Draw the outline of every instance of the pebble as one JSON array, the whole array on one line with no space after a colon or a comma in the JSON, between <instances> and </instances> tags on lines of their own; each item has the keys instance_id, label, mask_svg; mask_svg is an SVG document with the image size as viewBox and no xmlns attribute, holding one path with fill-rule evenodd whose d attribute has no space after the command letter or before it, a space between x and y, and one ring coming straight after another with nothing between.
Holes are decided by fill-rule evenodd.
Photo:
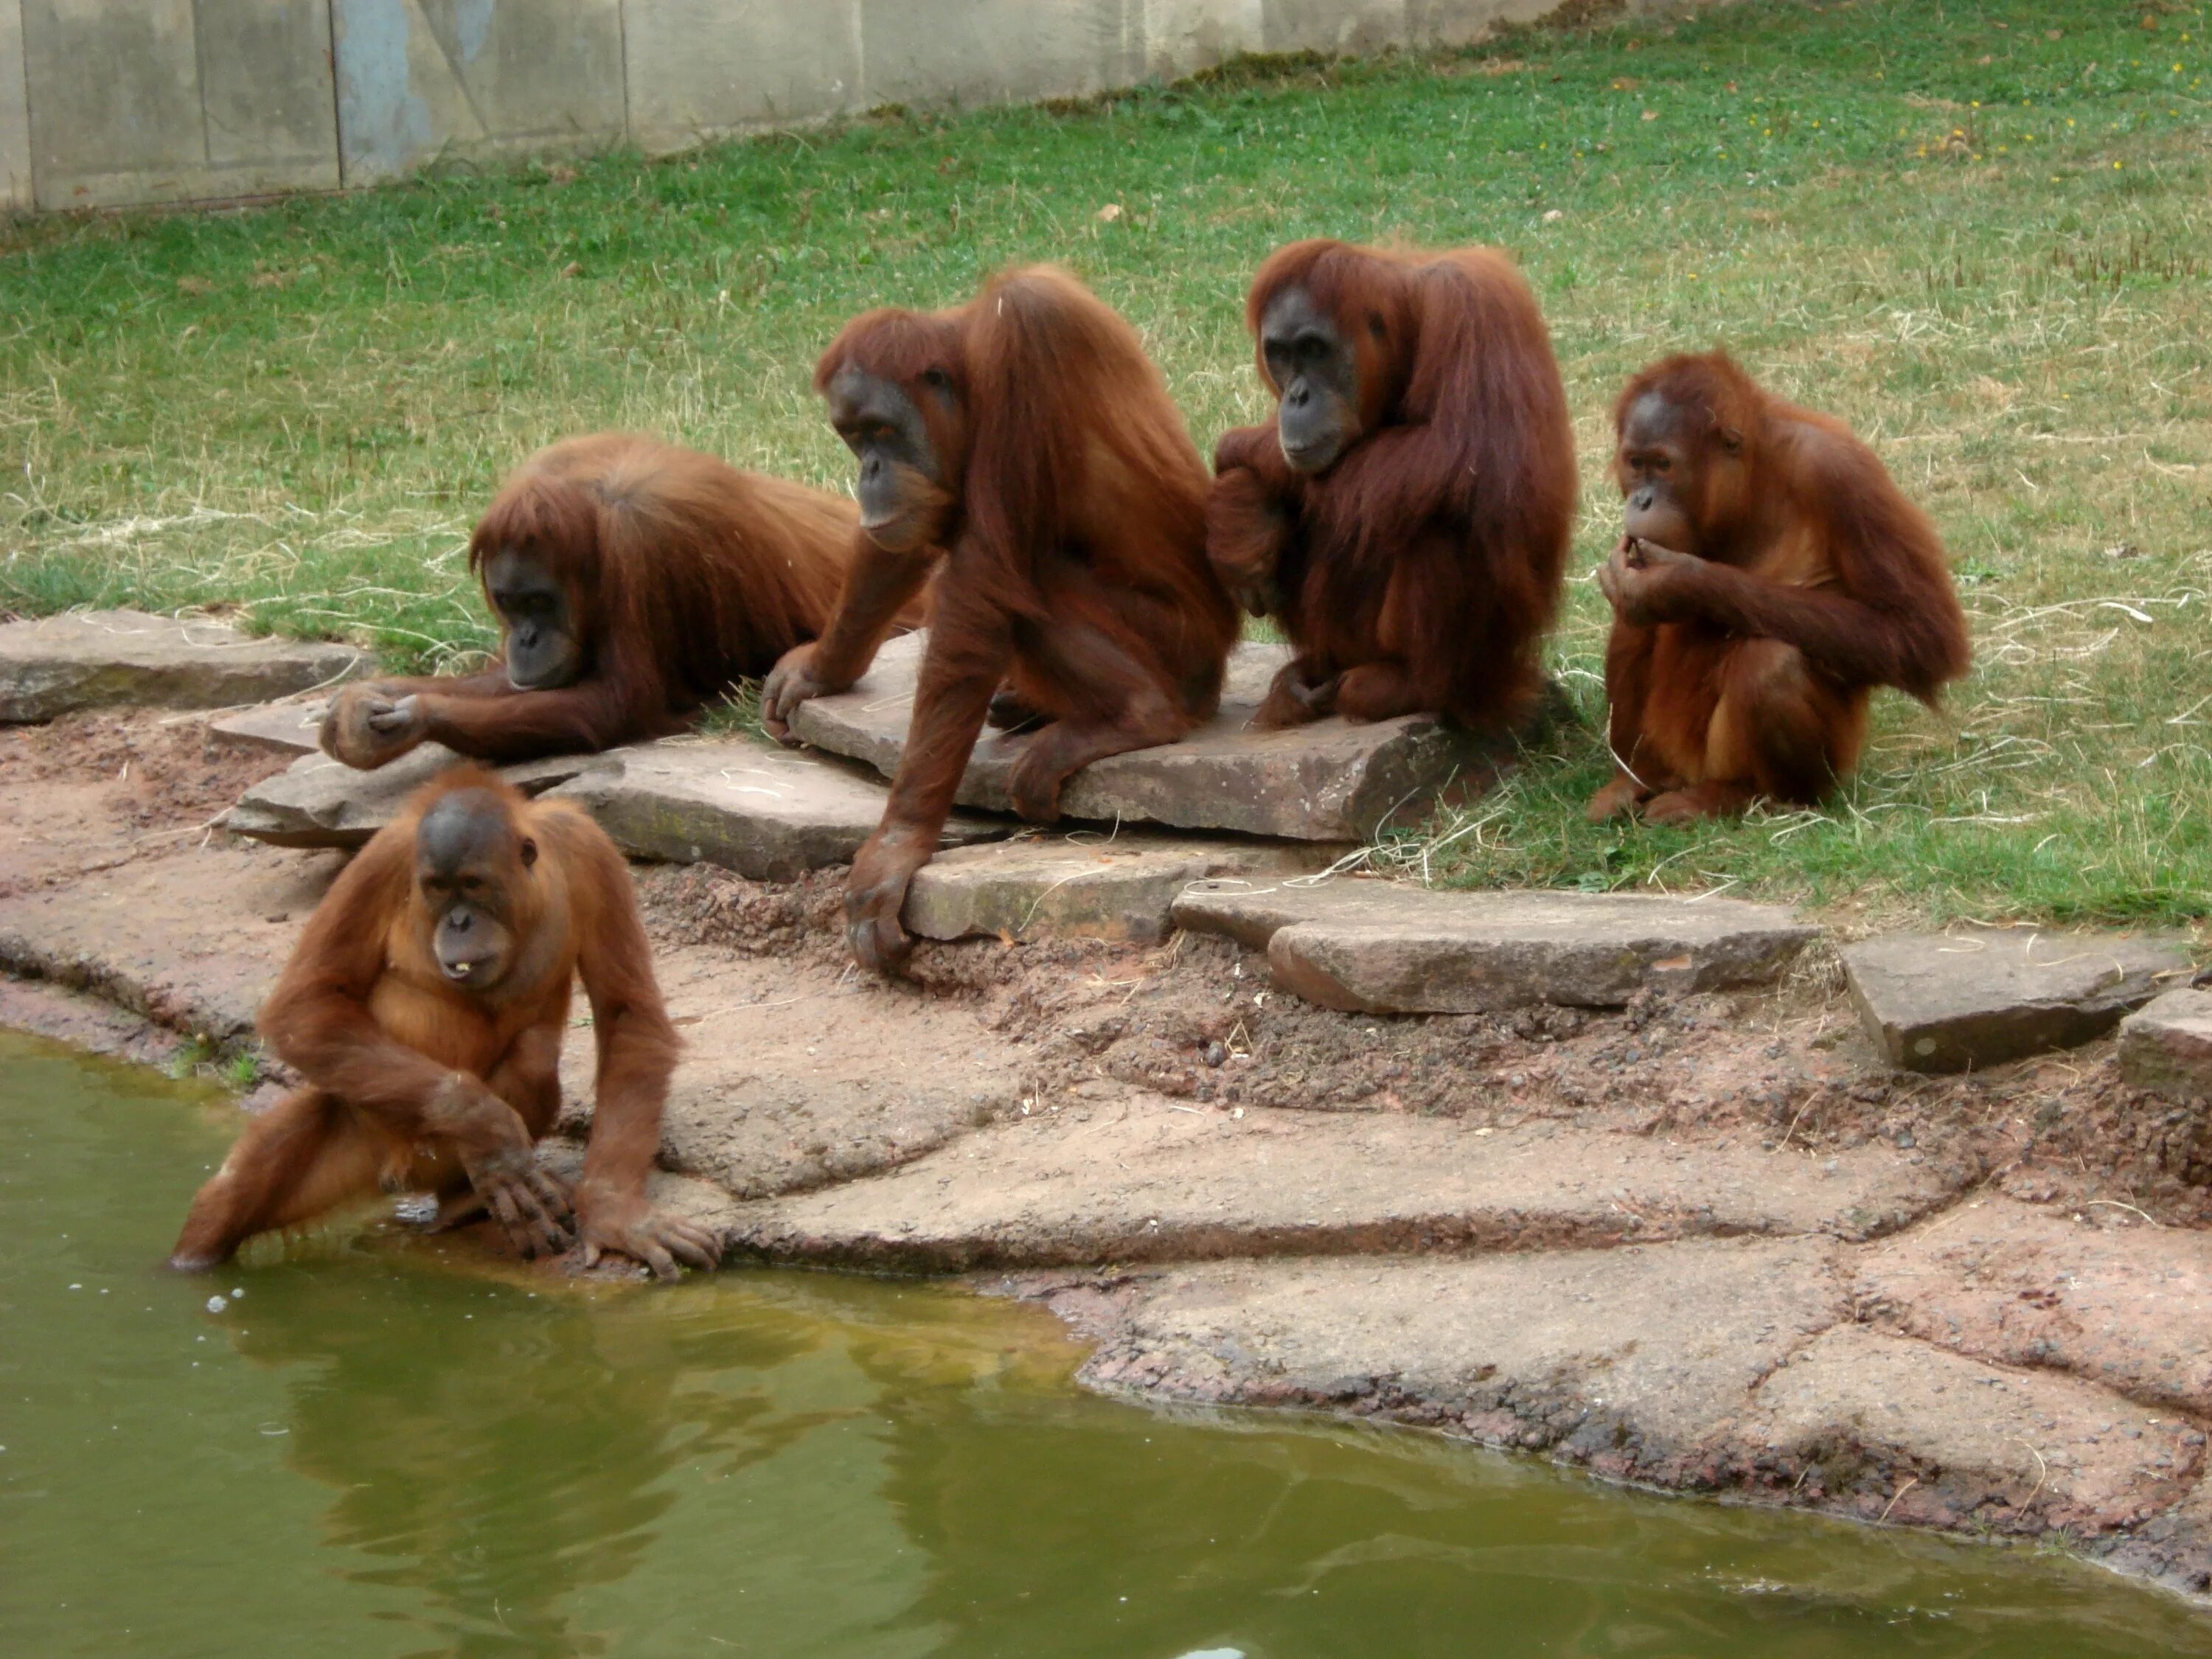
<instances>
[{"instance_id":1,"label":"pebble","mask_svg":"<svg viewBox=\"0 0 2212 1659\"><path fill-rule=\"evenodd\" d=\"M228 1299L218 1293L209 1297L205 1304L206 1310L212 1314L219 1314L225 1310L228 1304Z\"/></svg>"}]
</instances>

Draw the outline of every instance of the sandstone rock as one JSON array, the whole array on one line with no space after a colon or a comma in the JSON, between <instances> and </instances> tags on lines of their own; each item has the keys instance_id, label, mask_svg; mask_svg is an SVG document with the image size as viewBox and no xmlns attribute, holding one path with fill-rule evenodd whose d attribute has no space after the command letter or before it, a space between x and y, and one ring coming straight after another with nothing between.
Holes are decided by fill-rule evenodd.
<instances>
[{"instance_id":1,"label":"sandstone rock","mask_svg":"<svg viewBox=\"0 0 2212 1659\"><path fill-rule=\"evenodd\" d=\"M678 739L609 751L596 766L556 789L581 801L623 850L635 856L678 863L710 862L758 880L787 880L807 871L848 861L880 820L888 792L879 781L836 762L744 739ZM944 831L948 847L1005 834L1010 825L955 813Z\"/></svg>"},{"instance_id":2,"label":"sandstone rock","mask_svg":"<svg viewBox=\"0 0 2212 1659\"><path fill-rule=\"evenodd\" d=\"M1311 846L1178 839L1129 832L1109 837L1095 833L1072 836L1056 833L944 852L915 876L902 917L910 933L945 941L973 936L1028 937L1079 935L1150 943L1168 936L1172 902L1191 883L1211 876L1283 874L1313 867Z\"/></svg>"},{"instance_id":3,"label":"sandstone rock","mask_svg":"<svg viewBox=\"0 0 2212 1659\"><path fill-rule=\"evenodd\" d=\"M1182 927L1228 934L1253 949L1266 949L1276 983L1321 1006L1364 1012L1480 1012L1534 1003L1619 1006L1641 988L1686 993L1774 981L1818 932L1784 908L1727 899L1680 900L1656 896L1529 892L1443 892L1371 880L1340 878L1319 883L1204 883L1188 887L1175 904L1175 920Z\"/></svg>"},{"instance_id":4,"label":"sandstone rock","mask_svg":"<svg viewBox=\"0 0 2212 1659\"><path fill-rule=\"evenodd\" d=\"M1883 1324L1942 1346L2001 1364L2067 1371L2152 1404L2212 1414L2212 1234L2144 1224L2115 1204L2094 1205L2076 1212L2039 1208L1993 1195L1868 1253L1856 1262L1859 1304Z\"/></svg>"},{"instance_id":5,"label":"sandstone rock","mask_svg":"<svg viewBox=\"0 0 2212 1659\"><path fill-rule=\"evenodd\" d=\"M1620 1478L1683 1479L1668 1463L1692 1453L1741 1412L1748 1390L1808 1337L1842 1316L1830 1243L1792 1240L1701 1242L1571 1254L1513 1255L1472 1259L1231 1262L1177 1269L1139 1284L1125 1313L1085 1368L1085 1380L1105 1387L1140 1385L1201 1400L1344 1407L1454 1429L1493 1444L1544 1449Z\"/></svg>"},{"instance_id":6,"label":"sandstone rock","mask_svg":"<svg viewBox=\"0 0 2212 1659\"><path fill-rule=\"evenodd\" d=\"M655 950L654 971L684 1042L662 1124L661 1162L672 1170L708 1179L736 1197L754 1200L878 1174L925 1155L1016 1109L1019 1075L975 1007L859 981L840 961L735 957L720 948L665 945ZM583 1135L590 1124L595 1056L588 1030L572 1030L562 1055L563 1133Z\"/></svg>"},{"instance_id":7,"label":"sandstone rock","mask_svg":"<svg viewBox=\"0 0 2212 1659\"><path fill-rule=\"evenodd\" d=\"M0 969L94 994L181 1035L225 1048L251 1040L256 1015L337 867L334 860L276 857L264 849L222 841L201 848L196 837L73 883L30 887L0 898Z\"/></svg>"},{"instance_id":8,"label":"sandstone rock","mask_svg":"<svg viewBox=\"0 0 2212 1659\"><path fill-rule=\"evenodd\" d=\"M1844 946L1841 951L1851 994L1866 1028L1893 1065L1924 1072L1950 1072L1993 1065L2040 1052L2079 1045L2109 1031L2124 1015L2189 975L2189 960L2178 946L2155 939L2039 930L1963 927L1944 935L1892 935Z\"/></svg>"},{"instance_id":9,"label":"sandstone rock","mask_svg":"<svg viewBox=\"0 0 2212 1659\"><path fill-rule=\"evenodd\" d=\"M1413 716L1358 726L1335 718L1287 732L1258 732L1244 728L1288 647L1247 642L1233 655L1219 714L1178 743L1101 760L1067 781L1061 806L1068 817L1225 830L1308 841L1346 842L1368 838L1383 823L1413 822L1442 792L1478 792L1512 752L1510 738L1477 737L1432 716ZM849 691L803 704L793 723L796 735L819 748L860 760L889 775L903 750L925 635L916 633L886 642L867 676ZM957 799L964 805L1007 811L1006 780L1026 737L985 732L967 769Z\"/></svg>"},{"instance_id":10,"label":"sandstone rock","mask_svg":"<svg viewBox=\"0 0 2212 1659\"><path fill-rule=\"evenodd\" d=\"M2202 1458L2187 1421L2147 1410L2081 1381L2051 1374L2009 1372L1902 1338L1854 1326L1838 1326L1793 1356L1760 1385L1748 1430L1783 1455L1818 1466L1831 1503L1838 1501L1869 1519L2030 1531L2061 1525L2090 1535L2134 1524L2180 1498Z\"/></svg>"},{"instance_id":11,"label":"sandstone rock","mask_svg":"<svg viewBox=\"0 0 2212 1659\"><path fill-rule=\"evenodd\" d=\"M44 721L77 708L121 704L203 708L257 702L337 681L365 670L368 659L354 647L249 637L228 624L210 621L183 621L125 610L68 613L0 626L0 723Z\"/></svg>"},{"instance_id":12,"label":"sandstone rock","mask_svg":"<svg viewBox=\"0 0 2212 1659\"><path fill-rule=\"evenodd\" d=\"M1637 1137L1540 1125L1482 1134L1444 1119L1247 1110L1240 1119L1144 1097L1127 1104L1048 1103L889 1178L809 1194L749 1212L737 1237L744 1249L776 1259L921 1271L1188 1260L1239 1255L1560 1249L1697 1235L1820 1232L1856 1238L1901 1226L1946 1199L1952 1177L1875 1146L1820 1161L1741 1148L1667 1145Z\"/></svg>"},{"instance_id":13,"label":"sandstone rock","mask_svg":"<svg viewBox=\"0 0 2212 1659\"><path fill-rule=\"evenodd\" d=\"M2212 991L2179 988L2164 993L2121 1022L2118 1050L2123 1075L2130 1085L2178 1100L2212 1099Z\"/></svg>"},{"instance_id":14,"label":"sandstone rock","mask_svg":"<svg viewBox=\"0 0 2212 1659\"><path fill-rule=\"evenodd\" d=\"M232 832L278 846L301 848L349 848L362 845L393 817L409 794L461 758L441 745L426 743L386 766L372 771L358 771L318 752L306 756L292 766L249 789L222 818L222 826ZM584 755L552 757L499 769L499 775L530 794L540 793L602 763L603 757Z\"/></svg>"},{"instance_id":15,"label":"sandstone rock","mask_svg":"<svg viewBox=\"0 0 2212 1659\"><path fill-rule=\"evenodd\" d=\"M319 696L254 706L211 720L208 728L210 738L222 746L297 756L319 753L320 727L327 700Z\"/></svg>"}]
</instances>

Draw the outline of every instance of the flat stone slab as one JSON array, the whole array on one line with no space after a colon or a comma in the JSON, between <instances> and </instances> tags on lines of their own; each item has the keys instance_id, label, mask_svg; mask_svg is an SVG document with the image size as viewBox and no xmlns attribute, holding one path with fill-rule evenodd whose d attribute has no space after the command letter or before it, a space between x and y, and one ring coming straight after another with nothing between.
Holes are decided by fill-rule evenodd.
<instances>
[{"instance_id":1,"label":"flat stone slab","mask_svg":"<svg viewBox=\"0 0 2212 1659\"><path fill-rule=\"evenodd\" d=\"M1246 1110L1239 1117L1143 1097L1125 1104L1075 1103L1004 1123L884 1180L858 1183L749 1211L735 1240L747 1252L775 1259L935 1272L1293 1254L1327 1255L1586 1248L1678 1236L1823 1233L1855 1239L1901 1226L1946 1200L1956 1178L1875 1146L1820 1159L1539 1125L1486 1133L1444 1119Z\"/></svg>"},{"instance_id":2,"label":"flat stone slab","mask_svg":"<svg viewBox=\"0 0 2212 1659\"><path fill-rule=\"evenodd\" d=\"M2152 1412L2081 1381L2046 1372L2014 1373L1864 1327L1838 1325L1790 1358L1759 1386L1751 1435L1785 1458L1805 1461L1820 1470L1829 1499L1864 1516L1918 1524L2032 1532L2060 1526L2088 1536L2136 1524L2169 1508L2185 1494L2201 1462L2203 1437L2173 1413Z\"/></svg>"},{"instance_id":3,"label":"flat stone slab","mask_svg":"<svg viewBox=\"0 0 2212 1659\"><path fill-rule=\"evenodd\" d=\"M297 756L319 753L319 733L329 699L319 696L302 697L254 706L210 720L208 728L210 739L224 747L262 752Z\"/></svg>"},{"instance_id":4,"label":"flat stone slab","mask_svg":"<svg viewBox=\"0 0 2212 1659\"><path fill-rule=\"evenodd\" d=\"M1684 1463L1743 1410L1751 1389L1794 1349L1844 1315L1832 1244L1816 1240L1692 1242L1611 1251L1464 1259L1231 1262L1179 1269L1139 1285L1125 1311L1104 1328L1083 1377L1097 1387L1140 1387L1206 1401L1337 1407L1449 1428L1491 1444L1541 1449L1620 1478L1681 1480Z\"/></svg>"},{"instance_id":5,"label":"flat stone slab","mask_svg":"<svg viewBox=\"0 0 2212 1659\"><path fill-rule=\"evenodd\" d=\"M1385 822L1412 823L1439 793L1455 784L1472 789L1490 779L1513 748L1510 738L1476 736L1432 715L1416 715L1360 726L1334 718L1291 730L1267 733L1245 729L1275 672L1290 653L1286 646L1246 642L1233 653L1218 714L1177 743L1100 760L1068 781L1060 802L1067 817L1324 842L1369 839ZM795 735L820 749L860 760L889 776L903 752L926 632L887 641L866 676L848 692L803 703L792 722ZM968 767L957 799L966 806L1010 811L1006 781L1027 740L1024 735L985 732Z\"/></svg>"},{"instance_id":6,"label":"flat stone slab","mask_svg":"<svg viewBox=\"0 0 2212 1659\"><path fill-rule=\"evenodd\" d=\"M425 743L389 764L372 771L356 770L317 751L305 756L290 767L249 789L221 820L223 829L276 846L295 848L354 848L363 844L395 817L409 794L463 758L441 744ZM580 755L544 758L497 769L499 775L529 794L538 794L602 763L601 756Z\"/></svg>"},{"instance_id":7,"label":"flat stone slab","mask_svg":"<svg viewBox=\"0 0 2212 1659\"><path fill-rule=\"evenodd\" d=\"M1923 1072L1957 1072L2079 1045L2111 1031L2124 1015L2190 976L2191 961L2179 945L2153 938L2031 929L1960 928L1947 934L1894 934L1844 946L1841 951L1852 999L1869 1034L1893 1065Z\"/></svg>"},{"instance_id":8,"label":"flat stone slab","mask_svg":"<svg viewBox=\"0 0 2212 1659\"><path fill-rule=\"evenodd\" d=\"M1035 836L942 853L915 876L902 917L909 933L944 941L979 936L1021 940L1036 937L1078 935L1141 943L1157 943L1172 932L1172 902L1191 883L1215 876L1269 877L1312 869L1319 856L1310 843L1275 844L1174 838L1134 832L1115 835L1086 834Z\"/></svg>"},{"instance_id":9,"label":"flat stone slab","mask_svg":"<svg viewBox=\"0 0 2212 1659\"><path fill-rule=\"evenodd\" d=\"M2118 1204L2094 1205L2080 1211L2043 1208L1992 1195L1865 1254L1856 1264L1859 1306L1881 1324L1971 1356L2008 1365L2067 1371L2151 1404L2212 1415L2212 1234L2144 1223Z\"/></svg>"},{"instance_id":10,"label":"flat stone slab","mask_svg":"<svg viewBox=\"0 0 2212 1659\"><path fill-rule=\"evenodd\" d=\"M2123 1076L2130 1084L2172 1099L2201 1101L2212 1097L2212 991L2181 988L2163 993L2121 1021L2118 1050Z\"/></svg>"},{"instance_id":11,"label":"flat stone slab","mask_svg":"<svg viewBox=\"0 0 2212 1659\"><path fill-rule=\"evenodd\" d=\"M1267 954L1276 984L1324 1007L1372 1012L1480 1012L1540 1003L1600 1007L1621 1006L1641 989L1686 994L1775 981L1819 931L1785 908L1733 900L1554 892L1443 892L1375 880L1338 878L1322 882L1203 883L1188 887L1175 903L1174 920L1183 927L1222 933Z\"/></svg>"},{"instance_id":12,"label":"flat stone slab","mask_svg":"<svg viewBox=\"0 0 2212 1659\"><path fill-rule=\"evenodd\" d=\"M0 724L45 721L78 708L118 705L208 708L258 702L337 682L367 669L368 655L350 646L250 637L228 624L212 621L185 621L126 610L76 612L0 625Z\"/></svg>"},{"instance_id":13,"label":"flat stone slab","mask_svg":"<svg viewBox=\"0 0 2212 1659\"><path fill-rule=\"evenodd\" d=\"M669 863L713 863L756 880L788 880L813 869L848 862L878 824L888 793L882 782L834 761L748 740L678 739L612 750L556 792L580 800L626 854ZM1003 836L1011 825L957 812L947 822L943 840L949 847Z\"/></svg>"}]
</instances>

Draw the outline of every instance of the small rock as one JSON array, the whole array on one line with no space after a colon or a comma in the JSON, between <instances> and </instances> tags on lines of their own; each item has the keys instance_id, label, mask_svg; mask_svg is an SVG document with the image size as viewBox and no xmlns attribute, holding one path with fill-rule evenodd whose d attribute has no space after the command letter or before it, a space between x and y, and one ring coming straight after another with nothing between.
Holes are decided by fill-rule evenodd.
<instances>
[{"instance_id":1,"label":"small rock","mask_svg":"<svg viewBox=\"0 0 2212 1659\"><path fill-rule=\"evenodd\" d=\"M367 655L351 646L251 637L222 622L177 620L127 610L69 613L0 626L0 724L44 721L78 708L118 705L208 708L258 702L334 683L366 669Z\"/></svg>"},{"instance_id":2,"label":"small rock","mask_svg":"<svg viewBox=\"0 0 2212 1659\"><path fill-rule=\"evenodd\" d=\"M1952 1072L1984 1066L2088 1042L2111 1030L2127 1013L2191 972L2188 958L2175 944L2155 939L2031 929L1962 928L1945 935L1893 935L1844 946L1841 951L1851 995L1867 1030L1894 1065L1922 1072Z\"/></svg>"},{"instance_id":3,"label":"small rock","mask_svg":"<svg viewBox=\"0 0 2212 1659\"><path fill-rule=\"evenodd\" d=\"M2185 1101L2212 1098L2212 992L2179 988L2162 994L2121 1022L2118 1052L2123 1076L2131 1085L2173 1099Z\"/></svg>"}]
</instances>

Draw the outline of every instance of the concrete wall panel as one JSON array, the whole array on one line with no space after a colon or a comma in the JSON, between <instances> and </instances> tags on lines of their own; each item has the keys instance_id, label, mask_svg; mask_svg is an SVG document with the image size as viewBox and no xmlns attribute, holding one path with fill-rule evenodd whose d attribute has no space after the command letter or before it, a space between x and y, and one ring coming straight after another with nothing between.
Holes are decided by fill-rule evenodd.
<instances>
[{"instance_id":1,"label":"concrete wall panel","mask_svg":"<svg viewBox=\"0 0 2212 1659\"><path fill-rule=\"evenodd\" d=\"M127 8L101 0L24 0L22 13L30 120L36 200L48 210L167 198L187 193L187 181L207 167L191 0L137 0Z\"/></svg>"},{"instance_id":2,"label":"concrete wall panel","mask_svg":"<svg viewBox=\"0 0 2212 1659\"><path fill-rule=\"evenodd\" d=\"M1124 58L1122 8L1118 0L862 0L863 98L866 107L894 103L918 106L975 105L1087 94L1106 89Z\"/></svg>"},{"instance_id":3,"label":"concrete wall panel","mask_svg":"<svg viewBox=\"0 0 2212 1659\"><path fill-rule=\"evenodd\" d=\"M616 142L625 129L622 0L418 0L421 10L467 95L488 137L501 147L542 138ZM799 9L814 10L814 0Z\"/></svg>"},{"instance_id":4,"label":"concrete wall panel","mask_svg":"<svg viewBox=\"0 0 2212 1659\"><path fill-rule=\"evenodd\" d=\"M352 186L397 176L450 148L481 144L484 131L434 34L414 0L331 0L338 134L344 183Z\"/></svg>"},{"instance_id":5,"label":"concrete wall panel","mask_svg":"<svg viewBox=\"0 0 2212 1659\"><path fill-rule=\"evenodd\" d=\"M1468 45L1484 40L1499 23L1522 23L1536 21L1559 9L1561 0L1407 0L1407 41L1416 46ZM1630 9L1638 9L1637 0L1630 0Z\"/></svg>"},{"instance_id":6,"label":"concrete wall panel","mask_svg":"<svg viewBox=\"0 0 2212 1659\"><path fill-rule=\"evenodd\" d=\"M34 205L33 167L24 59L24 47L21 0L0 0L0 213L26 210Z\"/></svg>"},{"instance_id":7,"label":"concrete wall panel","mask_svg":"<svg viewBox=\"0 0 2212 1659\"><path fill-rule=\"evenodd\" d=\"M717 133L816 120L861 106L861 0L816 0L797 6L786 0L629 0L624 9L629 127L633 141L653 152L678 149Z\"/></svg>"},{"instance_id":8,"label":"concrete wall panel","mask_svg":"<svg viewBox=\"0 0 2212 1659\"><path fill-rule=\"evenodd\" d=\"M1141 0L1143 60L1137 71L1141 77L1170 80L1211 68L1238 55L1264 50L1266 0Z\"/></svg>"},{"instance_id":9,"label":"concrete wall panel","mask_svg":"<svg viewBox=\"0 0 2212 1659\"><path fill-rule=\"evenodd\" d=\"M1272 52L1310 52L1354 54L1376 52L1406 41L1407 0L1264 0L1263 50Z\"/></svg>"},{"instance_id":10,"label":"concrete wall panel","mask_svg":"<svg viewBox=\"0 0 2212 1659\"><path fill-rule=\"evenodd\" d=\"M339 137L345 182L354 185L398 175L441 155L466 158L603 145L620 141L626 128L620 0L332 0Z\"/></svg>"},{"instance_id":11,"label":"concrete wall panel","mask_svg":"<svg viewBox=\"0 0 2212 1659\"><path fill-rule=\"evenodd\" d=\"M264 179L261 189L336 189L340 182L334 106L328 0L197 0L198 52L208 161L215 168L252 173Z\"/></svg>"}]
</instances>

